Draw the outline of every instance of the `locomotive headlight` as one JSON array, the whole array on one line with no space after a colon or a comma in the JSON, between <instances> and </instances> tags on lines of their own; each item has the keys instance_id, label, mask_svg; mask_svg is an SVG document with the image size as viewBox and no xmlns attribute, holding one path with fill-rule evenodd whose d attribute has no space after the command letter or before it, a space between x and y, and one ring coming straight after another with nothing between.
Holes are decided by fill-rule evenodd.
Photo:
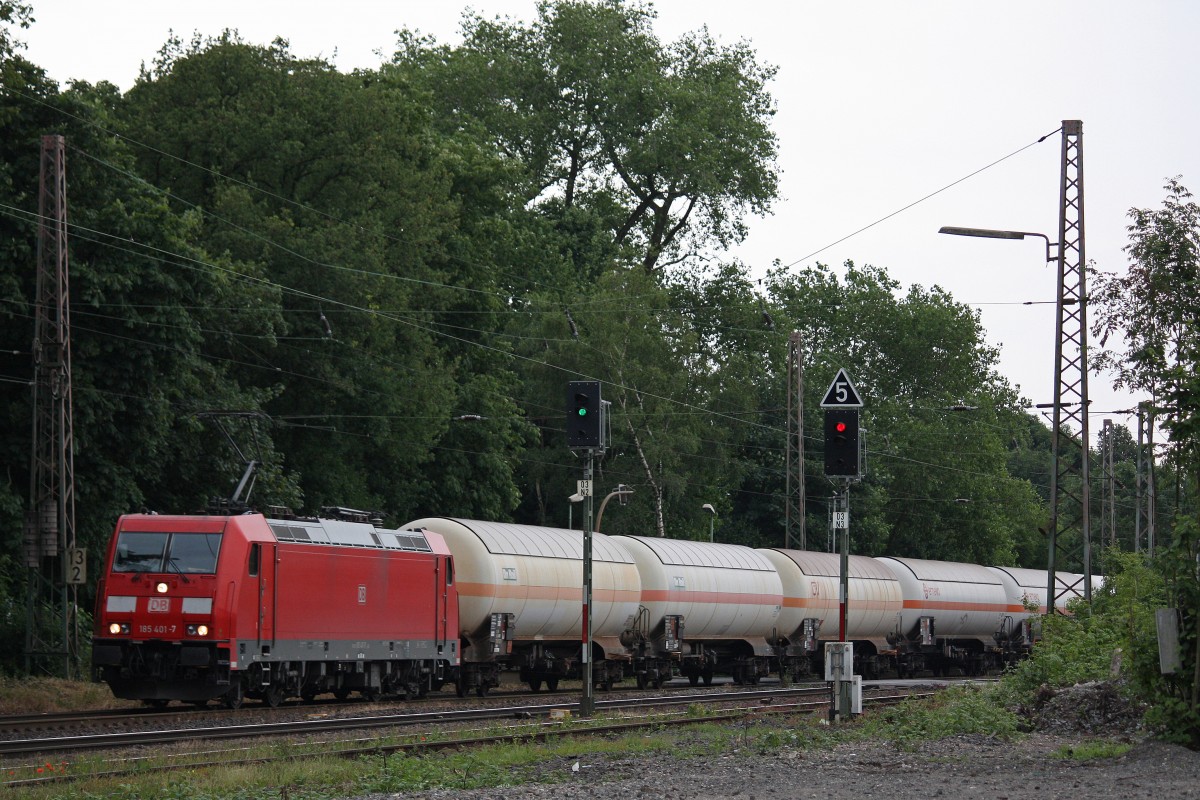
<instances>
[{"instance_id":1,"label":"locomotive headlight","mask_svg":"<svg viewBox=\"0 0 1200 800\"><path fill-rule=\"evenodd\" d=\"M208 635L209 629L207 625L203 624L189 624L186 629L188 635L193 636L198 636L203 637Z\"/></svg>"},{"instance_id":2,"label":"locomotive headlight","mask_svg":"<svg viewBox=\"0 0 1200 800\"><path fill-rule=\"evenodd\" d=\"M165 582L160 582L156 584L156 591L161 594L165 594L169 588L168 584Z\"/></svg>"},{"instance_id":3,"label":"locomotive headlight","mask_svg":"<svg viewBox=\"0 0 1200 800\"><path fill-rule=\"evenodd\" d=\"M109 625L108 629L110 634L116 635L119 634L128 634L130 631L130 625L127 623L116 623L114 622Z\"/></svg>"}]
</instances>

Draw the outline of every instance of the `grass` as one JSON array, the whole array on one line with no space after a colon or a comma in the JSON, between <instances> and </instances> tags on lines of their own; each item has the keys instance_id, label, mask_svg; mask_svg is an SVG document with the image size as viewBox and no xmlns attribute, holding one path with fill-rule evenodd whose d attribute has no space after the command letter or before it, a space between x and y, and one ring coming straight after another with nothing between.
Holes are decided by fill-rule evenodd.
<instances>
[{"instance_id":1,"label":"grass","mask_svg":"<svg viewBox=\"0 0 1200 800\"><path fill-rule=\"evenodd\" d=\"M1090 740L1061 747L1050 755L1055 758L1066 760L1085 761L1114 758L1124 755L1132 749L1133 745L1129 743L1104 740Z\"/></svg>"},{"instance_id":2,"label":"grass","mask_svg":"<svg viewBox=\"0 0 1200 800\"><path fill-rule=\"evenodd\" d=\"M892 741L903 747L912 748L922 741L964 734L982 734L1010 740L1018 736L1019 719L995 699L995 689L956 685L929 698L906 701L898 705L881 709L868 717L863 723L868 734Z\"/></svg>"},{"instance_id":3,"label":"grass","mask_svg":"<svg viewBox=\"0 0 1200 800\"><path fill-rule=\"evenodd\" d=\"M17 678L0 677L0 714L54 713L100 709L137 707L139 703L115 699L106 684L56 678Z\"/></svg>"}]
</instances>

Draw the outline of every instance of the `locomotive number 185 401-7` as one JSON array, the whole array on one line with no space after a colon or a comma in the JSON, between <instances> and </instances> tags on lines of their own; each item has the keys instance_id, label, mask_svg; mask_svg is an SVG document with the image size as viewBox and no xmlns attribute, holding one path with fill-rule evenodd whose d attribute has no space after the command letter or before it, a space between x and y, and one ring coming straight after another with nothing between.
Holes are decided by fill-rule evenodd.
<instances>
[{"instance_id":1,"label":"locomotive number 185 401-7","mask_svg":"<svg viewBox=\"0 0 1200 800\"><path fill-rule=\"evenodd\" d=\"M138 625L138 633L143 634L175 634L177 630L177 625Z\"/></svg>"}]
</instances>

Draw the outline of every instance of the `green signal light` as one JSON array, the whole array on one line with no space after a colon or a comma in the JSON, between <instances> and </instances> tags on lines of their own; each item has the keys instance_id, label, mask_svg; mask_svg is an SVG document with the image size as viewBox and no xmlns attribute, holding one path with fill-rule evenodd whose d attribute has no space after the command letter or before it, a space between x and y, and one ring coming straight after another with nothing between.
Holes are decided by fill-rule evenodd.
<instances>
[{"instance_id":1,"label":"green signal light","mask_svg":"<svg viewBox=\"0 0 1200 800\"><path fill-rule=\"evenodd\" d=\"M588 414L588 410L585 408L579 408L577 412L577 413L580 417L584 417Z\"/></svg>"}]
</instances>

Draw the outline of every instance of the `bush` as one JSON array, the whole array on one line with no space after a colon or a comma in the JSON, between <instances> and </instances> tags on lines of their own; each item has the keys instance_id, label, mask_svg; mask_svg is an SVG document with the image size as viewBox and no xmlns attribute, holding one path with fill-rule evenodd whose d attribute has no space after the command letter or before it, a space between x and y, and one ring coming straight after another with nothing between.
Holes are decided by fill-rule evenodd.
<instances>
[{"instance_id":1,"label":"bush","mask_svg":"<svg viewBox=\"0 0 1200 800\"><path fill-rule=\"evenodd\" d=\"M1018 733L1018 717L994 698L994 689L983 689L973 686L956 686L939 693L935 697L912 700L873 713L864 720L864 728L869 734L889 739L903 745L910 745L921 741L965 734L979 734L1009 738Z\"/></svg>"}]
</instances>

